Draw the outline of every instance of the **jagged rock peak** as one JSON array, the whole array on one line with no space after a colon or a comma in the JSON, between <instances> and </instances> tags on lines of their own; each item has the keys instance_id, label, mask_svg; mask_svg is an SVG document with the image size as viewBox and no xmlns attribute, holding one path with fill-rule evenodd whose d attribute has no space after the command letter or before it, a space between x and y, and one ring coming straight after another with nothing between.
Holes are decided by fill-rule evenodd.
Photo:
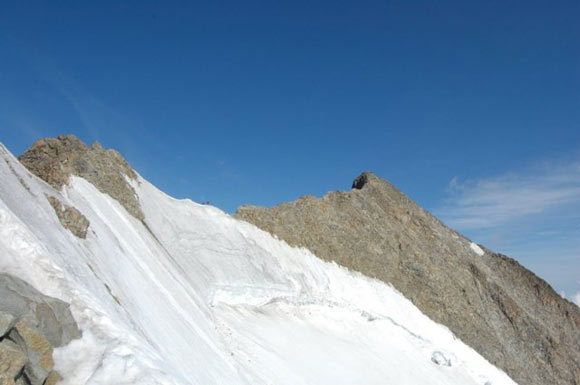
<instances>
[{"instance_id":1,"label":"jagged rock peak","mask_svg":"<svg viewBox=\"0 0 580 385\"><path fill-rule=\"evenodd\" d=\"M402 199L410 201L412 200L402 191L394 185L387 180L370 171L364 171L357 177L354 180L351 187L351 190L367 190L376 189L388 195L391 195L392 198Z\"/></svg>"},{"instance_id":2,"label":"jagged rock peak","mask_svg":"<svg viewBox=\"0 0 580 385\"><path fill-rule=\"evenodd\" d=\"M546 282L511 259L486 249L482 254L476 252L470 240L454 231L419 206L392 184L370 172L364 172L355 180L350 191L333 191L320 198L309 197L267 208L246 205L238 209L235 217L248 221L294 246L307 248L319 257L391 284L431 318L447 327L461 339L521 384L538 385L552 384L565 385L580 385L580 309L557 294Z\"/></svg>"},{"instance_id":3,"label":"jagged rock peak","mask_svg":"<svg viewBox=\"0 0 580 385\"><path fill-rule=\"evenodd\" d=\"M369 171L365 171L354 180L352 184L352 189L356 189L360 190L364 187L370 183L376 182L380 180L380 178L375 174Z\"/></svg>"},{"instance_id":4,"label":"jagged rock peak","mask_svg":"<svg viewBox=\"0 0 580 385\"><path fill-rule=\"evenodd\" d=\"M31 172L55 188L59 190L67 183L71 175L79 176L89 181L102 192L108 194L119 202L130 213L139 220L145 220L134 190L126 181L125 177L136 179L136 174L126 161L117 151L110 149L104 149L100 143L95 141L90 147L73 135L60 135L56 138L46 138L36 141L31 148L18 157L19 161Z\"/></svg>"}]
</instances>

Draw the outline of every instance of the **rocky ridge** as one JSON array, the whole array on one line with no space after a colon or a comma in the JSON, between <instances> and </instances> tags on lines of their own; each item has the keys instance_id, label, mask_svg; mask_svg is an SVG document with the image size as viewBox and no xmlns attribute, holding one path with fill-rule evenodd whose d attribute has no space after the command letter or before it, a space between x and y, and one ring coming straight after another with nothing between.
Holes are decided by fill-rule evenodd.
<instances>
[{"instance_id":1,"label":"rocky ridge","mask_svg":"<svg viewBox=\"0 0 580 385\"><path fill-rule=\"evenodd\" d=\"M82 177L91 183L102 192L107 194L118 201L124 208L136 218L143 221L144 217L135 192L125 178L136 179L136 174L121 155L117 151L110 149L106 150L96 141L89 147L73 135L61 135L56 138L41 139L35 142L31 148L18 157L19 161L31 172L58 190L67 183L71 175Z\"/></svg>"},{"instance_id":2,"label":"rocky ridge","mask_svg":"<svg viewBox=\"0 0 580 385\"><path fill-rule=\"evenodd\" d=\"M68 304L56 299L45 296L22 280L4 273L0 273L0 385L52 385L57 383L60 377L54 369L53 355L53 349L67 344L72 340L80 337L80 333L70 311Z\"/></svg>"},{"instance_id":3,"label":"rocky ridge","mask_svg":"<svg viewBox=\"0 0 580 385\"><path fill-rule=\"evenodd\" d=\"M561 384L580 385L580 309L563 299L545 282L511 259L486 249L481 256L474 252L469 241L420 208L395 187L371 173L363 173L353 184L351 191L330 193L322 198L306 196L292 203L282 204L271 209L248 206L239 209L236 216L255 224L293 245L307 247L322 259L331 260L369 276L391 283L431 318L449 327L456 335L521 384ZM96 142L90 148L73 136L60 136L55 139L43 139L18 158L30 171L59 190L72 174L82 177L117 200L136 218L144 220L137 198L125 178L136 178L135 173L121 156L113 150L105 150ZM64 211L55 201L54 209Z\"/></svg>"},{"instance_id":4,"label":"rocky ridge","mask_svg":"<svg viewBox=\"0 0 580 385\"><path fill-rule=\"evenodd\" d=\"M308 196L270 208L244 206L238 209L236 217L248 221L293 245L307 248L320 257L392 284L432 319L447 326L461 339L521 384L538 385L555 384L580 385L580 308L559 296L547 283L509 257L478 247L421 208L392 184L367 171L355 180L350 191L334 191L320 198Z\"/></svg>"}]
</instances>

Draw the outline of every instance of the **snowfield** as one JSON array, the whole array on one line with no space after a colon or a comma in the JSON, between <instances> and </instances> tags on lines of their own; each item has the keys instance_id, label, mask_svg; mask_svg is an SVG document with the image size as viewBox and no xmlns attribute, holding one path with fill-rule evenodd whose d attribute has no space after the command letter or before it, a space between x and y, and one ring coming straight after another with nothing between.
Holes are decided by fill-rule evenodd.
<instances>
[{"instance_id":1,"label":"snowfield","mask_svg":"<svg viewBox=\"0 0 580 385\"><path fill-rule=\"evenodd\" d=\"M56 367L68 385L101 384L289 384L338 385L371 384L488 385L515 384L510 378L452 335L447 328L433 322L391 286L319 259L306 250L294 248L249 224L235 219L216 208L169 197L141 178L130 182L136 191L146 219L146 225L134 218L115 200L99 191L84 179L72 177L63 191L56 191L29 172L0 144L0 270L22 278L44 293L70 303L73 314L83 332L83 338L55 351ZM90 222L87 239L79 239L62 227L46 198L46 193L81 211Z\"/></svg>"}]
</instances>

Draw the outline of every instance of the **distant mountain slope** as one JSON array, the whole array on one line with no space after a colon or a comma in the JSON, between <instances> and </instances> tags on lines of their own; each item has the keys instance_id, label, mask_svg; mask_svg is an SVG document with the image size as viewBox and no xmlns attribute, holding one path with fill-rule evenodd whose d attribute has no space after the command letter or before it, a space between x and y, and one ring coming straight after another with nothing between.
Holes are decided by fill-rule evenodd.
<instances>
[{"instance_id":1,"label":"distant mountain slope","mask_svg":"<svg viewBox=\"0 0 580 385\"><path fill-rule=\"evenodd\" d=\"M515 385L511 379L440 325L432 321L391 286L321 260L305 249L294 248L248 223L237 219L213 207L170 198L135 173L126 174L125 163L98 146L88 147L70 136L39 142L25 164L41 176L56 176L62 183L48 183L33 175L0 144L0 271L20 278L41 292L69 303L72 315L82 331L82 338L54 351L54 367L63 377L62 385L185 385L307 385L395 384L400 385Z\"/></svg>"},{"instance_id":2,"label":"distant mountain slope","mask_svg":"<svg viewBox=\"0 0 580 385\"><path fill-rule=\"evenodd\" d=\"M424 210L391 184L371 173L364 173L354 181L352 190L344 192L332 192L321 198L309 196L268 209L254 206L245 206L238 209L236 216L256 225L293 245L306 247L318 256L390 283L431 318L449 327L456 335L521 384L534 385L560 384L565 385L580 385L580 308L562 298L543 280L508 257L482 249L448 227Z\"/></svg>"}]
</instances>

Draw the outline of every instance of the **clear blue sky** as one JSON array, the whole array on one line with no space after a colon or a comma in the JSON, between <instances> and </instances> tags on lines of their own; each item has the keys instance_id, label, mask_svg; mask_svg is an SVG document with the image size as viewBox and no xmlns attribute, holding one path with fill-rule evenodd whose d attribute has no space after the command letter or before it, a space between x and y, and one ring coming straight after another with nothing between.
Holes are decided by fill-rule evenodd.
<instances>
[{"instance_id":1,"label":"clear blue sky","mask_svg":"<svg viewBox=\"0 0 580 385\"><path fill-rule=\"evenodd\" d=\"M371 170L393 182L419 203L475 240L515 256L570 296L580 289L580 31L580 2L575 1L299 1L123 2L45 1L2 1L0 5L0 139L17 155L38 138L68 133L118 149L143 176L173 196L207 201L231 213L240 204L271 205L307 194L321 195L330 190L349 188L352 180L363 170Z\"/></svg>"}]
</instances>

